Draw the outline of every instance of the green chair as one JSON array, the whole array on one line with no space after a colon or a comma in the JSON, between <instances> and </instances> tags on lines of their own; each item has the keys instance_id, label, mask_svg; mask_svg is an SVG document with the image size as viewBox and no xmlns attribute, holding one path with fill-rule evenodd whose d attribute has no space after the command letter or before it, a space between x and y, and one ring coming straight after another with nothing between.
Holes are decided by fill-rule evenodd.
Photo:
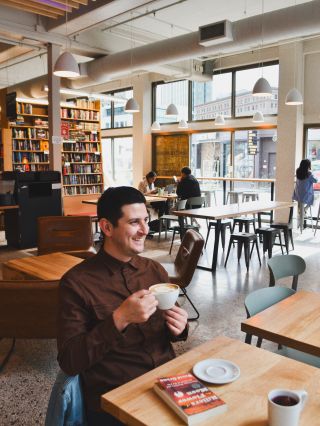
<instances>
[{"instance_id":1,"label":"green chair","mask_svg":"<svg viewBox=\"0 0 320 426\"><path fill-rule=\"evenodd\" d=\"M292 284L292 289L296 291L298 282L298 276L304 272L306 268L306 264L303 258L297 255L278 255L280 256L275 256L269 259L267 262L270 273L270 278L269 287L274 286L276 281L281 278L292 276L293 277Z\"/></svg>"},{"instance_id":2,"label":"green chair","mask_svg":"<svg viewBox=\"0 0 320 426\"><path fill-rule=\"evenodd\" d=\"M267 287L254 291L247 296L244 302L248 318L268 308L295 293L295 290L285 287L276 286L272 287ZM314 356L291 348L279 346L277 353L279 354L316 367L320 367L320 357ZM251 344L252 339L252 335L246 333L245 343ZM261 348L262 338L258 338L256 346ZM278 257L284 257L283 255Z\"/></svg>"}]
</instances>

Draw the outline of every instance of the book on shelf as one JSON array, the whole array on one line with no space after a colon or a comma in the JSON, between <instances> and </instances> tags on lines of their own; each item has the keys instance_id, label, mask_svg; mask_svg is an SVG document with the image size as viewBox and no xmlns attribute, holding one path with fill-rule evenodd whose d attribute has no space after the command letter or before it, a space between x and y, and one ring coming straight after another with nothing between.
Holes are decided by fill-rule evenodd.
<instances>
[{"instance_id":1,"label":"book on shelf","mask_svg":"<svg viewBox=\"0 0 320 426\"><path fill-rule=\"evenodd\" d=\"M225 402L205 385L198 380L194 375L188 373L179 375L160 378L154 386L155 391L175 412L186 424L193 425L205 420L215 415L226 411L227 407Z\"/></svg>"}]
</instances>

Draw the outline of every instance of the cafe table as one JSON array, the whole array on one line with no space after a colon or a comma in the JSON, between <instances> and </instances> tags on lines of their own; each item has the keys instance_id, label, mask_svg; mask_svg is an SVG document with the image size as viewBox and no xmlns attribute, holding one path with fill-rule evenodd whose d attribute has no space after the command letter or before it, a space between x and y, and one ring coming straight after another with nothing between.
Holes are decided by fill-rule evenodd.
<instances>
[{"instance_id":1,"label":"cafe table","mask_svg":"<svg viewBox=\"0 0 320 426\"><path fill-rule=\"evenodd\" d=\"M83 259L60 252L57 252L49 254L16 259L11 260L2 264L3 280L27 280L31 279L40 280L60 280L65 273L74 266L82 262Z\"/></svg>"},{"instance_id":2,"label":"cafe table","mask_svg":"<svg viewBox=\"0 0 320 426\"><path fill-rule=\"evenodd\" d=\"M302 291L297 292L246 320L241 323L241 330L252 335L263 338L288 347L320 357L320 294L316 292ZM320 423L320 404L319 406L319 425Z\"/></svg>"},{"instance_id":3,"label":"cafe table","mask_svg":"<svg viewBox=\"0 0 320 426\"><path fill-rule=\"evenodd\" d=\"M203 426L209 425L222 426L267 426L267 395L271 389L282 388L295 390L304 389L308 392L309 396L301 416L299 426L315 426L320 424L320 369L284 357L224 336L220 336L199 346L147 373L101 396L101 405L103 410L113 415L125 424L137 426L147 425L176 426L185 424L174 412L154 391L153 387L158 378L191 372L193 365L202 360L210 358L229 360L235 363L240 369L240 377L232 383L217 385L205 384L227 403L228 410L224 413L216 415L199 424Z\"/></svg>"},{"instance_id":4,"label":"cafe table","mask_svg":"<svg viewBox=\"0 0 320 426\"><path fill-rule=\"evenodd\" d=\"M198 268L214 272L216 271L218 251L221 228L221 220L229 218L235 218L244 215L273 211L285 208L290 208L294 205L293 202L271 201L256 201L254 202L246 202L237 204L233 204L214 207L202 207L202 208L174 211L171 213L181 218L185 217L196 218L208 220L214 220L218 223L215 227L215 237L211 268L206 266L198 265ZM180 227L183 227L183 220L180 220Z\"/></svg>"}]
</instances>

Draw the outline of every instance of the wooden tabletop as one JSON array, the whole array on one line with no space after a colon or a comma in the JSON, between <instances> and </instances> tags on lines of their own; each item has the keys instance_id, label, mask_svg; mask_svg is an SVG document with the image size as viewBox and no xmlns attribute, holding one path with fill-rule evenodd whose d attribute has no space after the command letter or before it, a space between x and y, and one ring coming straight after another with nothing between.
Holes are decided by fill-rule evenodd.
<instances>
[{"instance_id":1,"label":"wooden tabletop","mask_svg":"<svg viewBox=\"0 0 320 426\"><path fill-rule=\"evenodd\" d=\"M320 357L320 294L315 292L299 291L291 296L281 301L241 323L241 330L252 335L261 337L280 344ZM319 408L319 420L320 418L320 406Z\"/></svg>"},{"instance_id":2,"label":"wooden tabletop","mask_svg":"<svg viewBox=\"0 0 320 426\"><path fill-rule=\"evenodd\" d=\"M53 280L60 280L64 273L76 265L83 261L83 259L63 253L58 252L39 256L34 256L11 260L2 264L3 274L3 278L12 280L17 279L30 279Z\"/></svg>"},{"instance_id":3,"label":"wooden tabletop","mask_svg":"<svg viewBox=\"0 0 320 426\"><path fill-rule=\"evenodd\" d=\"M0 205L0 211L15 209L18 209L19 207L19 205Z\"/></svg>"},{"instance_id":4,"label":"wooden tabletop","mask_svg":"<svg viewBox=\"0 0 320 426\"><path fill-rule=\"evenodd\" d=\"M253 202L245 202L237 204L230 204L221 206L213 207L204 207L196 209L190 209L186 210L174 211L172 213L178 216L184 216L197 218L210 219L221 219L237 217L242 215L258 213L266 211L282 209L283 208L289 208L294 205L293 202L269 201L255 201Z\"/></svg>"},{"instance_id":5,"label":"wooden tabletop","mask_svg":"<svg viewBox=\"0 0 320 426\"><path fill-rule=\"evenodd\" d=\"M156 194L148 194L150 195L145 195L145 198L147 203L154 202L158 202L162 201L165 202L170 199L174 199L178 196L174 195L172 195L170 194L161 196ZM82 200L82 203L86 204L97 205L98 201L98 199L92 199L90 200Z\"/></svg>"},{"instance_id":6,"label":"wooden tabletop","mask_svg":"<svg viewBox=\"0 0 320 426\"><path fill-rule=\"evenodd\" d=\"M267 426L267 395L269 391L276 388L297 389L304 389L310 394L301 416L300 426L319 425L320 402L320 369L315 368L281 356L226 337L218 337L208 342L199 346L169 362L114 390L102 395L102 408L127 424L136 426L149 425L173 426L186 424L155 394L152 388L159 377L185 373L191 371L192 367L196 362L209 358L227 359L234 362L240 367L241 373L239 379L234 382L223 385L208 385L229 405L226 413L217 415L201 423L201 425L230 426Z\"/></svg>"}]
</instances>

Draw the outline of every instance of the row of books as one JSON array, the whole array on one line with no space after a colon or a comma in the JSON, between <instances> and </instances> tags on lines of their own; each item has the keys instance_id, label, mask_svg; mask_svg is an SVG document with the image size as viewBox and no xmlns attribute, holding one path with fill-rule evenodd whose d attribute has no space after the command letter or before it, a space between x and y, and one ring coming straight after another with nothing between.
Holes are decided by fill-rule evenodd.
<instances>
[{"instance_id":1,"label":"row of books","mask_svg":"<svg viewBox=\"0 0 320 426\"><path fill-rule=\"evenodd\" d=\"M63 178L63 183L66 185L89 184L97 184L101 183L102 179L102 175L64 175Z\"/></svg>"},{"instance_id":2,"label":"row of books","mask_svg":"<svg viewBox=\"0 0 320 426\"><path fill-rule=\"evenodd\" d=\"M35 163L49 162L48 154L45 154L41 152L37 153L27 152L13 152L13 162L16 163L29 163L27 162Z\"/></svg>"},{"instance_id":3,"label":"row of books","mask_svg":"<svg viewBox=\"0 0 320 426\"><path fill-rule=\"evenodd\" d=\"M68 174L77 173L83 174L98 173L102 173L102 166L103 165L95 163L97 164L87 164L83 165L77 164L64 165L63 168L63 173L64 175Z\"/></svg>"},{"instance_id":4,"label":"row of books","mask_svg":"<svg viewBox=\"0 0 320 426\"><path fill-rule=\"evenodd\" d=\"M69 119L67 118L82 120L86 120L99 121L100 117L100 115L98 111L86 110L82 110L65 108L61 108L61 118Z\"/></svg>"},{"instance_id":5,"label":"row of books","mask_svg":"<svg viewBox=\"0 0 320 426\"><path fill-rule=\"evenodd\" d=\"M29 139L23 140L18 140L14 139L13 142L13 150L36 150L34 151L40 150L44 151L45 150L49 150L49 143L48 141L38 140L27 140Z\"/></svg>"},{"instance_id":6,"label":"row of books","mask_svg":"<svg viewBox=\"0 0 320 426\"><path fill-rule=\"evenodd\" d=\"M33 108L32 104L26 103L19 103L19 101L16 105L16 110L18 114L32 114Z\"/></svg>"},{"instance_id":7,"label":"row of books","mask_svg":"<svg viewBox=\"0 0 320 426\"><path fill-rule=\"evenodd\" d=\"M96 152L100 152L99 148L101 147L98 144L90 143L75 142L75 143L64 142L63 145L63 150L66 151L71 151L75 152L79 151Z\"/></svg>"},{"instance_id":8,"label":"row of books","mask_svg":"<svg viewBox=\"0 0 320 426\"><path fill-rule=\"evenodd\" d=\"M102 184L101 185L87 186L80 186L64 187L63 190L64 195L78 195L97 194L101 194L101 193L103 189Z\"/></svg>"},{"instance_id":9,"label":"row of books","mask_svg":"<svg viewBox=\"0 0 320 426\"><path fill-rule=\"evenodd\" d=\"M49 169L49 163L48 165L40 164L22 164L16 165L17 164L13 165L13 171L27 172L32 171L48 171Z\"/></svg>"},{"instance_id":10,"label":"row of books","mask_svg":"<svg viewBox=\"0 0 320 426\"><path fill-rule=\"evenodd\" d=\"M30 128L21 129L13 128L12 130L13 138L27 138L36 139L34 138L41 139L48 139L49 135L47 130L42 129L38 129L29 127Z\"/></svg>"},{"instance_id":11,"label":"row of books","mask_svg":"<svg viewBox=\"0 0 320 426\"><path fill-rule=\"evenodd\" d=\"M100 152L92 153L74 153L64 152L63 155L63 160L66 162L85 162L89 163L94 162L100 162Z\"/></svg>"}]
</instances>

